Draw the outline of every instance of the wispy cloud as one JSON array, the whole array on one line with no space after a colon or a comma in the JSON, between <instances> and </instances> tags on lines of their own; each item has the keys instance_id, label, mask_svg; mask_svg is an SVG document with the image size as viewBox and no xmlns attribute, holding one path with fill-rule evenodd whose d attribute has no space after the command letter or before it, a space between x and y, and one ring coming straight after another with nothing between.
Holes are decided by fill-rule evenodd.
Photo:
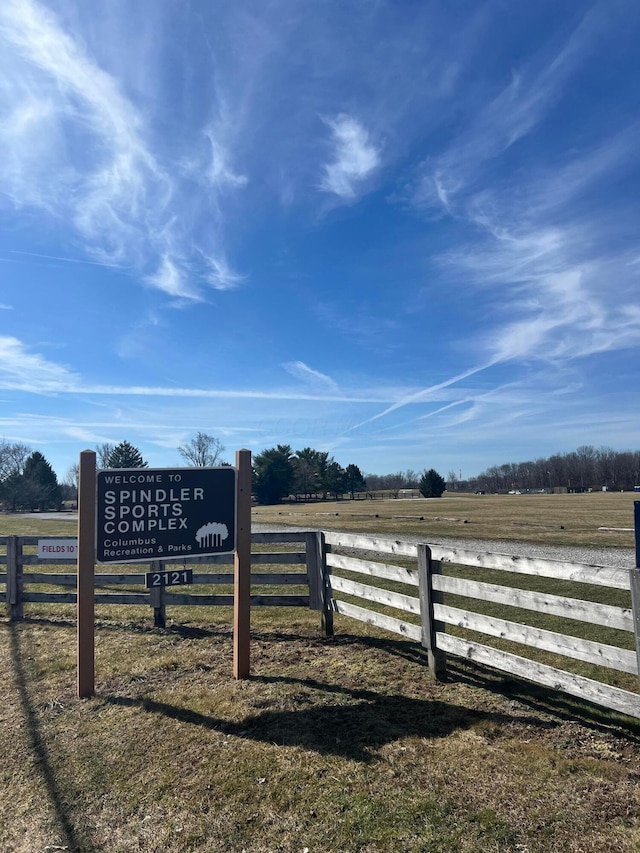
<instances>
[{"instance_id":1,"label":"wispy cloud","mask_svg":"<svg viewBox=\"0 0 640 853\"><path fill-rule=\"evenodd\" d=\"M333 161L324 166L324 176L320 184L322 190L334 194L347 201L355 199L359 187L380 164L379 150L370 142L369 135L359 121L349 115L343 114L333 119L327 119L326 124L332 129L334 150Z\"/></svg>"},{"instance_id":2,"label":"wispy cloud","mask_svg":"<svg viewBox=\"0 0 640 853\"><path fill-rule=\"evenodd\" d=\"M214 257L201 250L199 253L205 266L204 278L214 289L223 291L233 289L240 285L246 278L246 276L235 272L229 265L223 254L221 253Z\"/></svg>"},{"instance_id":3,"label":"wispy cloud","mask_svg":"<svg viewBox=\"0 0 640 853\"><path fill-rule=\"evenodd\" d=\"M535 216L541 218L534 224L532 209L524 213L530 225L499 225L487 219L483 236L464 247L447 254L443 259L452 273L454 266L470 281L493 297L494 325L484 336L484 346L496 361L538 359L560 363L567 360L638 345L640 341L640 306L636 277L629 271L626 250L611 251L607 236L597 224L581 219L571 224L545 225L546 212L538 209ZM511 208L497 205L494 197L493 216L499 209L506 220ZM510 315L508 320L500 322L506 313Z\"/></svg>"},{"instance_id":4,"label":"wispy cloud","mask_svg":"<svg viewBox=\"0 0 640 853\"><path fill-rule=\"evenodd\" d=\"M170 296L179 297L190 299L199 299L196 289L189 286L185 269L177 264L169 254L164 254L161 259L158 267L155 272L145 277L145 281L152 286L158 288Z\"/></svg>"},{"instance_id":5,"label":"wispy cloud","mask_svg":"<svg viewBox=\"0 0 640 853\"><path fill-rule=\"evenodd\" d=\"M236 173L230 164L230 155L219 139L217 131L212 125L205 129L205 135L210 145L210 165L206 173L207 178L216 188L237 188L246 186L248 182L248 176Z\"/></svg>"},{"instance_id":6,"label":"wispy cloud","mask_svg":"<svg viewBox=\"0 0 640 853\"><path fill-rule=\"evenodd\" d=\"M585 135L579 144L557 144L555 134L542 135L547 118L561 103L597 46L608 15L606 3L595 3L559 46L557 40L540 48L516 68L508 85L478 106L464 109L457 134L421 165L421 177L413 199L417 209L449 213L457 238L455 247L436 257L445 280L471 292L482 304L484 327L471 342L475 359L519 364L540 360L557 371L568 361L639 345L640 338L638 285L632 264L638 252L620 224L629 218L623 204L612 207L610 183L633 171L640 137L638 121L615 128L604 126ZM532 156L532 151L516 144L536 132L546 157Z\"/></svg>"},{"instance_id":7,"label":"wispy cloud","mask_svg":"<svg viewBox=\"0 0 640 853\"><path fill-rule=\"evenodd\" d=\"M78 375L63 366L49 361L37 353L33 353L17 338L9 336L0 336L0 386L6 389L30 391L37 393L54 393L72 389L79 381Z\"/></svg>"},{"instance_id":8,"label":"wispy cloud","mask_svg":"<svg viewBox=\"0 0 640 853\"><path fill-rule=\"evenodd\" d=\"M285 362L283 366L288 373L297 378L305 382L311 383L313 385L320 386L337 391L338 387L337 383L327 375L311 368L302 361Z\"/></svg>"},{"instance_id":9,"label":"wispy cloud","mask_svg":"<svg viewBox=\"0 0 640 853\"><path fill-rule=\"evenodd\" d=\"M599 36L603 16L607 15L606 4L597 3L585 15L561 47L546 47L516 67L508 83L477 106L469 107L466 122L444 151L430 155L423 165L422 172L414 190L413 201L416 205L428 208L441 205L447 213L451 213L455 202L478 190L478 182L484 171L491 169L491 162L498 158L541 125L562 97L570 80L585 63Z\"/></svg>"},{"instance_id":10,"label":"wispy cloud","mask_svg":"<svg viewBox=\"0 0 640 853\"><path fill-rule=\"evenodd\" d=\"M0 140L5 154L0 165L0 188L19 206L37 207L55 222L72 222L90 257L97 263L127 267L139 272L148 284L172 297L200 300L202 285L227 286L234 274L220 250L221 236L218 230L205 236L202 249L211 260L210 273L200 277L191 267L191 259L198 247L182 224L203 201L194 199L180 183L179 169L170 169L160 156L147 117L132 102L116 79L101 66L89 49L89 43L64 30L58 17L36 0L8 0L0 5L1 70L5 79L0 98L5 117L0 124ZM211 156L210 181L217 187L242 187L246 180L231 169L224 149L210 136ZM216 262L225 273L215 272Z\"/></svg>"},{"instance_id":11,"label":"wispy cloud","mask_svg":"<svg viewBox=\"0 0 640 853\"><path fill-rule=\"evenodd\" d=\"M15 337L0 336L0 388L39 394L80 394L101 396L199 398L205 399L288 400L357 403L386 402L404 392L389 388L342 391L330 378L309 368L301 362L292 363L288 370L299 378L312 379L317 388L311 390L301 391L288 388L275 389L199 388L169 386L125 385L91 383L72 371L33 352Z\"/></svg>"}]
</instances>

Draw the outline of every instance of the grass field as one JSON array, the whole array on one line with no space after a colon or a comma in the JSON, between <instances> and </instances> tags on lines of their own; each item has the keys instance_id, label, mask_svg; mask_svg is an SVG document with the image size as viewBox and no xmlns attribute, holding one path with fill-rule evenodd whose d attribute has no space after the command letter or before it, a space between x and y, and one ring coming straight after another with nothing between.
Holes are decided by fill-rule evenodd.
<instances>
[{"instance_id":1,"label":"grass field","mask_svg":"<svg viewBox=\"0 0 640 853\"><path fill-rule=\"evenodd\" d=\"M602 547L634 547L633 532L600 531L600 527L633 529L633 505L640 495L635 493L596 492L574 495L535 494L531 495L498 495L446 494L440 499L370 500L298 503L253 508L254 521L268 523L282 523L357 532L376 532L394 537L417 536L430 543L441 537L514 540L555 545L572 545Z\"/></svg>"},{"instance_id":2,"label":"grass field","mask_svg":"<svg viewBox=\"0 0 640 853\"><path fill-rule=\"evenodd\" d=\"M75 612L73 606L25 605L26 621L0 620L0 851L509 851L509 853L606 853L640 851L640 726L463 661L451 661L446 683L431 683L420 647L337 616L335 640L321 638L316 614L298 608L262 609L252 612L252 679L236 683L232 677L231 611L228 608L172 608L166 630L151 628L148 608L98 606L96 635L96 697L79 701L75 697ZM460 515L467 505L468 524L456 524L454 534L474 527L491 530L487 512L496 512L495 529L481 535L499 539L512 520L548 523L559 508L567 522L561 532L570 545L596 526L632 527L632 495L466 497L393 505L378 526L352 527L342 512L374 508L342 501L330 526L324 504L268 509L279 522L278 512L316 512L321 521L295 524L384 532L401 538L405 528L391 529L396 505L408 514ZM74 535L70 522L0 518L0 534ZM620 534L618 545L632 547L633 536ZM268 508L256 508L254 517L263 522ZM516 517L516 505L524 506L528 518Z\"/></svg>"}]
</instances>

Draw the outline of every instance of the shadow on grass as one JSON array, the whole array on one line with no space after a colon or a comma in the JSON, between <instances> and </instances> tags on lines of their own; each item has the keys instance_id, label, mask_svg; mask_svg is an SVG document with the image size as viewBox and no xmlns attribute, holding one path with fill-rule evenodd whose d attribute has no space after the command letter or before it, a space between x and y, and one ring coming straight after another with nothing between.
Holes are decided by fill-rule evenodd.
<instances>
[{"instance_id":1,"label":"shadow on grass","mask_svg":"<svg viewBox=\"0 0 640 853\"><path fill-rule=\"evenodd\" d=\"M386 695L367 690L356 690L308 679L254 676L250 682L299 688L293 695L283 689L282 704L290 703L298 707L267 709L234 722L146 697L136 698L114 695L103 698L105 703L138 708L148 713L157 714L191 725L250 740L283 746L297 746L320 753L366 763L376 759L375 752L384 745L410 737L429 739L445 737L458 729L465 729L481 721L503 724L513 721L511 716L493 712L482 712L444 702L411 698L401 695ZM524 721L529 725L545 728L549 725L532 716Z\"/></svg>"},{"instance_id":2,"label":"shadow on grass","mask_svg":"<svg viewBox=\"0 0 640 853\"><path fill-rule=\"evenodd\" d=\"M293 711L294 717L289 718L289 712L268 712L248 720L236 727L224 721L146 699L137 700L119 696L109 697L106 701L143 707L147 710L231 734L247 735L250 726L267 725L275 734L265 735L264 739L274 742L298 743L320 751L346 754L350 750L334 738L344 735L322 735L320 713L336 718L335 726L351 725L352 717L361 716L356 725L367 724L366 706L378 702L384 723L384 714L396 705L415 703L413 711L423 720L423 731L412 731L406 726L404 733L427 737L443 735L437 729L437 721L430 729L428 709L439 705L439 712L447 719L447 710L456 707L431 701L420 701L401 696L384 696L311 681L298 681L299 684L321 689L328 693L341 693L364 703L362 707L342 702L337 706ZM533 725L551 728L561 721L572 721L601 732L609 732L614 727L617 735L640 747L640 722L549 688L509 676L478 663L448 656L444 682L464 683L518 702L536 714L546 714L553 720L544 722L538 718L531 719ZM252 629L252 640L268 643L286 643L301 640L314 645L359 646L380 651L408 662L427 667L427 652L418 644L406 640L341 633L329 638L319 637L313 628L307 633L292 632L275 628L271 630ZM175 624L160 629L146 623L101 621L96 623L99 630L168 635L190 640L231 639L231 626L221 625L206 627ZM372 736L371 744L356 735L352 757L369 760L370 751L396 737L380 738L380 724L366 729ZM23 621L55 627L75 627L75 619L30 616ZM314 728L313 738L306 734L295 740L295 714L307 713ZM490 716L465 709L457 709L469 719L460 723L463 727ZM387 720L389 732L394 728L394 720ZM354 711L349 719L341 720L350 710ZM254 677L253 682L268 680ZM287 678L275 679L286 684ZM12 643L17 640L12 632Z\"/></svg>"},{"instance_id":3,"label":"shadow on grass","mask_svg":"<svg viewBox=\"0 0 640 853\"><path fill-rule=\"evenodd\" d=\"M96 631L125 631L130 633L155 635L162 634L171 634L187 639L202 639L231 636L232 627L223 625L206 628L178 625L170 625L165 628L159 628L153 625L151 616L148 623L143 622L106 620L98 617L95 621ZM77 626L76 618L27 615L23 618L22 623L57 628L64 628L76 630Z\"/></svg>"},{"instance_id":4,"label":"shadow on grass","mask_svg":"<svg viewBox=\"0 0 640 853\"><path fill-rule=\"evenodd\" d=\"M81 853L95 853L96 849L87 836L85 828L80 832L71 821L65 801L56 781L56 775L51 763L48 751L42 735L37 715L29 696L27 685L27 675L22 660L18 628L14 623L8 623L8 631L11 659L21 707L25 720L34 766L40 774L50 803L54 811L64 849Z\"/></svg>"},{"instance_id":5,"label":"shadow on grass","mask_svg":"<svg viewBox=\"0 0 640 853\"><path fill-rule=\"evenodd\" d=\"M538 714L546 714L556 719L551 725L557 725L558 721L575 722L588 728L605 733L615 728L616 736L640 746L640 721L625 716L614 711L574 698L568 694L507 675L478 663L449 657L447 661L447 681L452 682L464 683L518 702Z\"/></svg>"},{"instance_id":6,"label":"shadow on grass","mask_svg":"<svg viewBox=\"0 0 640 853\"><path fill-rule=\"evenodd\" d=\"M231 641L233 634L232 621L206 627L174 623L162 628L152 625L152 615L148 621L120 621L96 618L95 623L96 631L115 632L125 631L133 634L171 636L192 640L203 639L227 639ZM253 641L287 642L299 640L322 643L326 642L333 643L335 638L326 639L318 636L316 629L310 629L308 633L296 633L290 630L276 629L267 631L252 628L251 635ZM77 623L75 618L28 615L23 618L22 623L57 628L64 628L76 630ZM344 635L339 639L348 639L352 642L360 638Z\"/></svg>"},{"instance_id":7,"label":"shadow on grass","mask_svg":"<svg viewBox=\"0 0 640 853\"><path fill-rule=\"evenodd\" d=\"M413 664L418 664L426 667L428 663L427 650L417 643L407 640L397 640L391 637L381 637L363 636L347 633L341 633L330 638L320 638L319 642L329 643L340 646L352 646L356 644L369 649L375 649L409 662Z\"/></svg>"}]
</instances>

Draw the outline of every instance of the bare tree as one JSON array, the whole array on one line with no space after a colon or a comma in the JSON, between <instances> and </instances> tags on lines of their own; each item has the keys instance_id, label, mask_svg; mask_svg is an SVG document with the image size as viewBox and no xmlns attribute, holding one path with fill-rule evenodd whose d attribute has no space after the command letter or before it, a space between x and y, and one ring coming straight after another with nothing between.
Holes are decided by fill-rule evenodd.
<instances>
[{"instance_id":1,"label":"bare tree","mask_svg":"<svg viewBox=\"0 0 640 853\"><path fill-rule=\"evenodd\" d=\"M18 442L8 442L3 439L0 442L0 481L14 474L21 475L23 472L25 462L32 452L32 448L25 444Z\"/></svg>"},{"instance_id":2,"label":"bare tree","mask_svg":"<svg viewBox=\"0 0 640 853\"><path fill-rule=\"evenodd\" d=\"M69 468L64 478L64 484L73 489L77 491L78 487L79 479L79 463L73 463Z\"/></svg>"},{"instance_id":3,"label":"bare tree","mask_svg":"<svg viewBox=\"0 0 640 853\"><path fill-rule=\"evenodd\" d=\"M114 444L107 442L105 442L96 446L97 462L97 467L103 469L109 467L109 459L115 448Z\"/></svg>"},{"instance_id":4,"label":"bare tree","mask_svg":"<svg viewBox=\"0 0 640 853\"><path fill-rule=\"evenodd\" d=\"M195 437L191 439L183 445L178 447L178 451L184 460L192 466L197 467L214 467L223 464L222 455L225 449L219 439L206 433L198 431Z\"/></svg>"}]
</instances>

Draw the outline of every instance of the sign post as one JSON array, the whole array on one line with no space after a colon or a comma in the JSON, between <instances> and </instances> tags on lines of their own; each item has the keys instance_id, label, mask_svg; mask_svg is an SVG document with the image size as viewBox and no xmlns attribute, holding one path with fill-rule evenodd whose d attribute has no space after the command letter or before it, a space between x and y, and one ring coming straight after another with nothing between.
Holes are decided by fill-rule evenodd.
<instances>
[{"instance_id":1,"label":"sign post","mask_svg":"<svg viewBox=\"0 0 640 853\"><path fill-rule=\"evenodd\" d=\"M77 694L80 699L94 694L94 664L95 658L94 613L95 531L96 479L96 455L94 451L86 450L80 453L79 467L77 581Z\"/></svg>"},{"instance_id":2,"label":"sign post","mask_svg":"<svg viewBox=\"0 0 640 853\"><path fill-rule=\"evenodd\" d=\"M237 544L234 561L234 623L233 646L233 665L234 677L239 680L248 678L250 673L250 596L251 574L251 450L238 450L236 454L236 465L238 472L237 505Z\"/></svg>"},{"instance_id":3,"label":"sign post","mask_svg":"<svg viewBox=\"0 0 640 853\"><path fill-rule=\"evenodd\" d=\"M96 453L87 450L80 454L78 545L77 557L78 671L78 697L85 697L94 694L94 599L95 563L151 563L152 569L145 578L151 595L161 599L164 587L193 583L192 569L165 570L161 561L234 553L234 676L239 679L249 677L251 534L251 451L236 451L236 467L159 469L108 469L96 471ZM43 551L52 546L43 541Z\"/></svg>"}]
</instances>

